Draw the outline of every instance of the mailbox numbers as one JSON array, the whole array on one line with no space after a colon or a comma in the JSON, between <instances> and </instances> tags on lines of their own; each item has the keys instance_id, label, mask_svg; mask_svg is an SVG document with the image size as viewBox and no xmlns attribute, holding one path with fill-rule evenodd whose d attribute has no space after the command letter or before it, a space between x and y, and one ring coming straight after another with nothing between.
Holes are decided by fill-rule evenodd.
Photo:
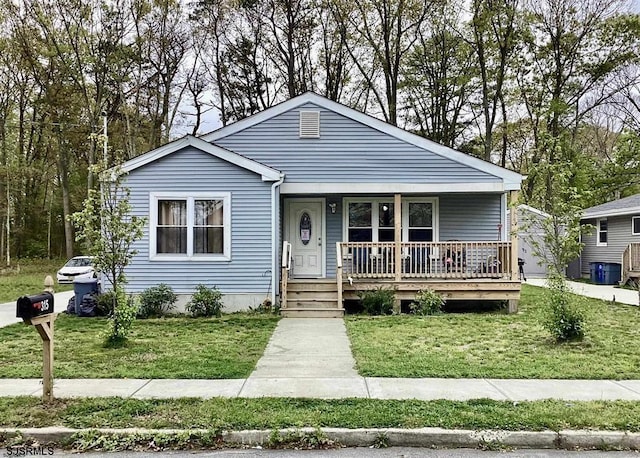
<instances>
[{"instance_id":1,"label":"mailbox numbers","mask_svg":"<svg viewBox=\"0 0 640 458\"><path fill-rule=\"evenodd\" d=\"M48 311L50 307L49 305L49 301L50 300L46 299L42 301L34 304L33 305L34 308L43 312L44 312Z\"/></svg>"}]
</instances>

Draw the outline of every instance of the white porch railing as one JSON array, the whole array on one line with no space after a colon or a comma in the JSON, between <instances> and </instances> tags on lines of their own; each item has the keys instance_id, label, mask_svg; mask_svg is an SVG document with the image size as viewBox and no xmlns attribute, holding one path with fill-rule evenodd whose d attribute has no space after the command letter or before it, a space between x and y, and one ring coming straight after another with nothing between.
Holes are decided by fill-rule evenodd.
<instances>
[{"instance_id":1,"label":"white porch railing","mask_svg":"<svg viewBox=\"0 0 640 458\"><path fill-rule=\"evenodd\" d=\"M341 262L342 278L414 279L423 278L443 279L452 278L499 278L508 279L513 278L514 263L511 242L497 241L451 241L447 242L402 242L398 245L394 242L338 242L338 258ZM397 257L396 249L401 250Z\"/></svg>"}]
</instances>

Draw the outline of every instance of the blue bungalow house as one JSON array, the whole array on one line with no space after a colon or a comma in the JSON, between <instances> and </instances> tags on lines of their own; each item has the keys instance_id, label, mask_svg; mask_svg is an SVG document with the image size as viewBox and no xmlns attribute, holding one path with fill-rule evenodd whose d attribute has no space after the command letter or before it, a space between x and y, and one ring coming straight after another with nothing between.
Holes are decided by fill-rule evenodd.
<instances>
[{"instance_id":1,"label":"blue bungalow house","mask_svg":"<svg viewBox=\"0 0 640 458\"><path fill-rule=\"evenodd\" d=\"M508 300L514 310L520 295L517 261L516 217L507 228L508 197L516 201L522 175L443 146L315 94L308 92L250 117L197 138L189 135L124 163L134 214L149 218L144 237L134 245L138 252L127 270L130 293L165 282L185 301L199 284L216 285L223 294L227 311L259 305L267 296L278 300L286 316L342 316L344 299L356 298L356 291L385 285L396 289L398 301L412 299L420 288L432 287L450 299Z\"/></svg>"}]
</instances>

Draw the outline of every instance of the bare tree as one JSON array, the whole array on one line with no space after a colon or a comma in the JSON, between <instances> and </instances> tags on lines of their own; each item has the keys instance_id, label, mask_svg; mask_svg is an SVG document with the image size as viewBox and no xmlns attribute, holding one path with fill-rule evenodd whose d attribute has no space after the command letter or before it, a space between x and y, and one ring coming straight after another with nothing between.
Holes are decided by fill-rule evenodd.
<instances>
[{"instance_id":1,"label":"bare tree","mask_svg":"<svg viewBox=\"0 0 640 458\"><path fill-rule=\"evenodd\" d=\"M418 31L431 8L431 2L424 0L335 0L334 5L336 17L347 36L346 46L361 75L376 101L386 121L394 125L398 124L400 73L407 55L411 50L418 37Z\"/></svg>"}]
</instances>

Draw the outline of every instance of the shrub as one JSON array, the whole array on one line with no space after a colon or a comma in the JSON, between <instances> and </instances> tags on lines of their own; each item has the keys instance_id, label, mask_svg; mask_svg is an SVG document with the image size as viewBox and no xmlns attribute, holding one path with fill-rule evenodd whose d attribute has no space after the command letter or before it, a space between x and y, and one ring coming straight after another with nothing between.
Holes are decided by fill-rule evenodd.
<instances>
[{"instance_id":1,"label":"shrub","mask_svg":"<svg viewBox=\"0 0 640 458\"><path fill-rule=\"evenodd\" d=\"M143 318L160 317L175 309L175 304L177 297L170 286L163 283L159 284L159 285L145 289L139 296L140 304L137 314L138 318Z\"/></svg>"},{"instance_id":2,"label":"shrub","mask_svg":"<svg viewBox=\"0 0 640 458\"><path fill-rule=\"evenodd\" d=\"M115 296L114 291L110 290L106 292L98 295L96 299L96 316L111 316L113 312L114 306L114 300Z\"/></svg>"},{"instance_id":3,"label":"shrub","mask_svg":"<svg viewBox=\"0 0 640 458\"><path fill-rule=\"evenodd\" d=\"M548 295L549 305L549 309L543 326L552 333L557 342L580 340L584 337L584 316L571 302L571 297L563 278L552 278L548 280L549 284L549 291Z\"/></svg>"},{"instance_id":4,"label":"shrub","mask_svg":"<svg viewBox=\"0 0 640 458\"><path fill-rule=\"evenodd\" d=\"M220 317L221 315L222 306L223 306L221 301L222 295L217 287L209 288L201 284L196 287L196 291L192 296L191 300L186 305L186 310L194 317L209 317L213 316Z\"/></svg>"},{"instance_id":5,"label":"shrub","mask_svg":"<svg viewBox=\"0 0 640 458\"><path fill-rule=\"evenodd\" d=\"M278 305L273 304L270 298L266 298L261 304L256 307L249 307L249 313L260 314L279 314L280 309Z\"/></svg>"},{"instance_id":6,"label":"shrub","mask_svg":"<svg viewBox=\"0 0 640 458\"><path fill-rule=\"evenodd\" d=\"M126 344L127 338L135 319L138 308L137 299L133 296L127 296L123 289L119 287L115 292L116 302L112 314L110 318L105 341L105 346L110 347L120 347Z\"/></svg>"},{"instance_id":7,"label":"shrub","mask_svg":"<svg viewBox=\"0 0 640 458\"><path fill-rule=\"evenodd\" d=\"M422 290L419 290L414 301L409 306L411 313L424 316L427 315L433 315L441 313L445 302L442 295L430 289L426 289Z\"/></svg>"},{"instance_id":8,"label":"shrub","mask_svg":"<svg viewBox=\"0 0 640 458\"><path fill-rule=\"evenodd\" d=\"M395 290L383 287L379 287L376 289L357 292L363 306L364 313L371 315L388 315L393 313L393 309L395 302Z\"/></svg>"}]
</instances>

